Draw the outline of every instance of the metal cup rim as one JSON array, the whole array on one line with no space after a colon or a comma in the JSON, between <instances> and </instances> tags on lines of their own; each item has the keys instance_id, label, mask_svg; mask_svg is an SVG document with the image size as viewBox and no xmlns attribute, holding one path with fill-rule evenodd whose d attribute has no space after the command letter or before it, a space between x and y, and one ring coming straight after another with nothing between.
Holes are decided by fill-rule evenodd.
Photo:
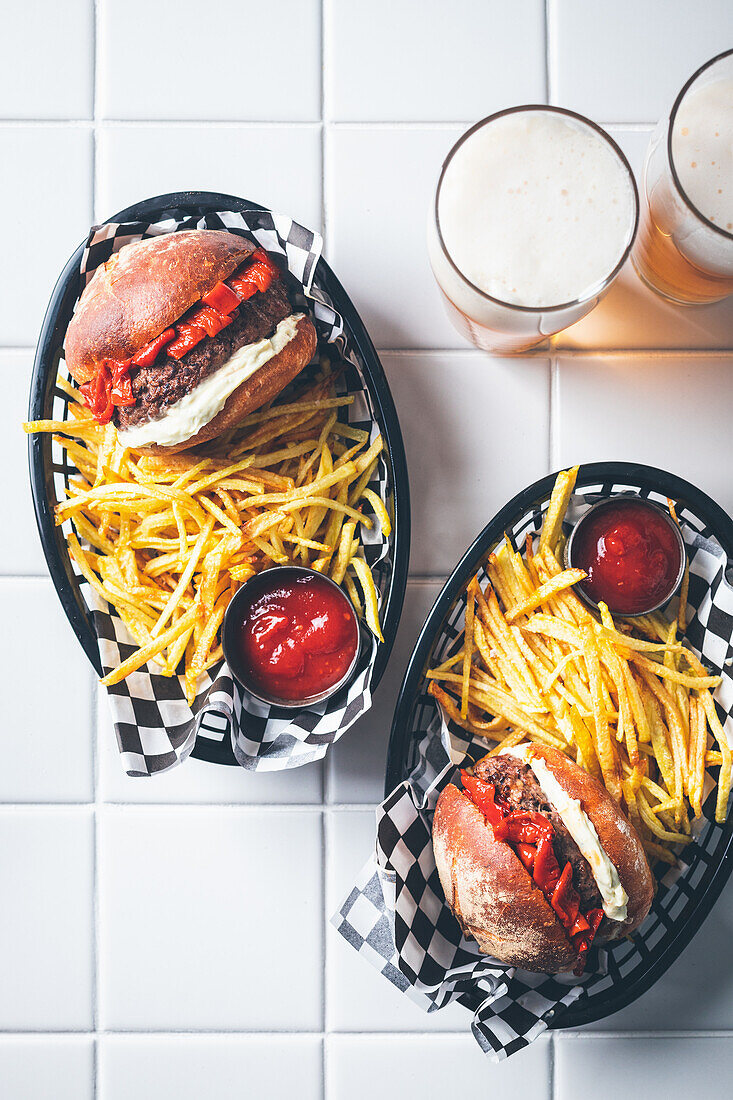
<instances>
[{"instance_id":1,"label":"metal cup rim","mask_svg":"<svg viewBox=\"0 0 733 1100\"><path fill-rule=\"evenodd\" d=\"M233 677L242 689L255 699L268 705L289 710L301 710L327 700L344 688L353 675L362 650L362 635L360 623L354 607L346 592L331 578L317 571L304 566L290 564L272 567L255 574L240 587L228 605L223 619L221 639L224 658ZM317 577L338 591L348 606L357 629L357 643L353 659L341 679L321 693L298 700L285 700L275 696L267 696L259 689L255 689L244 674L235 649L230 643L230 635L236 607L241 605L247 593L251 594L253 588L283 573Z\"/></svg>"},{"instance_id":2,"label":"metal cup rim","mask_svg":"<svg viewBox=\"0 0 733 1100\"><path fill-rule=\"evenodd\" d=\"M610 611L621 618L630 619L648 615L666 606L679 591L685 573L686 557L686 548L679 525L675 522L668 510L658 503L633 492L623 492L605 497L591 504L576 521L572 528L566 544L564 558L567 567L574 567L572 559L572 548L578 530L588 518L595 512L623 500L633 500L651 508L663 517L674 532L680 554L680 567L674 583L667 594L655 604L641 611L629 612ZM584 590L581 581L575 587L576 592L587 605L598 610L598 605Z\"/></svg>"}]
</instances>

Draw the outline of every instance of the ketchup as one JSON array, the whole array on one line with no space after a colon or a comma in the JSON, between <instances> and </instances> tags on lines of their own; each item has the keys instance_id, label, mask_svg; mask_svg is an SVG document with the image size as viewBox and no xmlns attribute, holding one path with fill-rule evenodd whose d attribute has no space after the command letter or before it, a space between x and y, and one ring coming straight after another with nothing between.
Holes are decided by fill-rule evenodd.
<instances>
[{"instance_id":1,"label":"ketchup","mask_svg":"<svg viewBox=\"0 0 733 1100\"><path fill-rule=\"evenodd\" d=\"M358 627L354 611L346 595L326 579L316 574L302 574L298 570L279 569L268 584L267 572L259 575L254 596L242 607L241 622L232 633L234 644L238 644L240 663L245 683L267 698L288 701L305 701L326 691L341 681L351 667L358 648Z\"/></svg>"},{"instance_id":2,"label":"ketchup","mask_svg":"<svg viewBox=\"0 0 733 1100\"><path fill-rule=\"evenodd\" d=\"M594 603L605 602L611 611L623 614L637 614L649 611L672 595L682 566L681 548L671 521L655 507L642 499L620 497L612 503L599 508L579 523L572 543L571 564L586 571L589 576L579 586Z\"/></svg>"}]
</instances>

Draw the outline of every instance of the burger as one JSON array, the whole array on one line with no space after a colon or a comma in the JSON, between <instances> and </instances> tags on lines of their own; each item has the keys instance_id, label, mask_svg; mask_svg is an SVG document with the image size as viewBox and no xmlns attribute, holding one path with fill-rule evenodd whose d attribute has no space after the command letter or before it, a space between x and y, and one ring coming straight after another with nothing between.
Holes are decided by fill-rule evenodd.
<instances>
[{"instance_id":1,"label":"burger","mask_svg":"<svg viewBox=\"0 0 733 1100\"><path fill-rule=\"evenodd\" d=\"M433 845L439 877L447 901L467 937L475 939L480 951L506 964L526 970L553 973L571 971L582 974L590 944L611 941L632 933L649 913L653 895L653 880L640 838L603 786L559 751L532 742L483 759L470 771L461 772L462 789L451 783L440 793L433 820Z\"/></svg>"},{"instance_id":2,"label":"burger","mask_svg":"<svg viewBox=\"0 0 733 1100\"><path fill-rule=\"evenodd\" d=\"M294 311L280 270L266 251L228 231L194 230L158 236L126 245L96 270L81 296L65 337L65 356L68 369L80 387L82 397L99 423L113 423L124 445L150 454L172 453L209 441L273 398L310 362L316 348L316 332L307 315Z\"/></svg>"}]
</instances>

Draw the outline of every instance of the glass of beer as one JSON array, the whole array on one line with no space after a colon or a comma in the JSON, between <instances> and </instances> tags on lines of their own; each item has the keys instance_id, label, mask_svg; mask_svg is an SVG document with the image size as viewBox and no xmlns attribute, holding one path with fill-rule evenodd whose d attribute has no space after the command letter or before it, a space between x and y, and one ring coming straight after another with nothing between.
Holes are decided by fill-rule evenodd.
<instances>
[{"instance_id":1,"label":"glass of beer","mask_svg":"<svg viewBox=\"0 0 733 1100\"><path fill-rule=\"evenodd\" d=\"M633 173L621 150L600 127L577 113L555 107L531 105L503 110L477 123L457 141L443 164L428 225L429 259L449 316L457 330L478 348L500 354L519 354L584 317L611 287L631 249L639 217L639 200Z\"/></svg>"},{"instance_id":2,"label":"glass of beer","mask_svg":"<svg viewBox=\"0 0 733 1100\"><path fill-rule=\"evenodd\" d=\"M666 299L683 304L705 304L721 300L733 292L733 49L708 61L688 81L679 94L668 117L663 119L654 131L647 154L644 171L644 200L639 234L632 253L632 262L641 279Z\"/></svg>"}]
</instances>

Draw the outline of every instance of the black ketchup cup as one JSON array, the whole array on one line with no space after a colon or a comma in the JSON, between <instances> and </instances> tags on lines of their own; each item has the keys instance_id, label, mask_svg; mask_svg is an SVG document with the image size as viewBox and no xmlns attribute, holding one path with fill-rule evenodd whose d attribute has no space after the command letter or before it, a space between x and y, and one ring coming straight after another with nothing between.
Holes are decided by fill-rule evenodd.
<instances>
[{"instance_id":1,"label":"black ketchup cup","mask_svg":"<svg viewBox=\"0 0 733 1100\"><path fill-rule=\"evenodd\" d=\"M576 522L569 536L565 549L565 563L567 567L583 567L578 559L577 548L581 540L581 535L591 520L597 518L600 512L612 507L623 507L627 504L651 510L663 519L673 534L679 557L679 566L664 594L645 607L631 611L615 609L608 604L610 612L624 618L632 618L648 614L665 606L679 591L684 576L686 561L686 553L685 544L679 527L667 510L653 501L634 493L622 493L602 499L590 506ZM577 593L590 606L597 609L599 604L585 591L582 581L573 587Z\"/></svg>"},{"instance_id":2,"label":"black ketchup cup","mask_svg":"<svg viewBox=\"0 0 733 1100\"><path fill-rule=\"evenodd\" d=\"M359 621L352 603L342 588L330 578L314 570L302 566L286 565L270 568L254 575L235 594L228 607L223 620L222 637L223 654L230 670L242 688L255 698L270 705L291 709L301 709L321 702L331 697L344 688L354 674L360 656L362 637ZM318 693L296 699L279 697L265 692L261 683L256 682L243 659L241 651L241 633L247 614L257 598L281 584L289 584L303 577L315 577L335 590L352 616L356 638L354 654L345 672L337 681Z\"/></svg>"}]
</instances>

